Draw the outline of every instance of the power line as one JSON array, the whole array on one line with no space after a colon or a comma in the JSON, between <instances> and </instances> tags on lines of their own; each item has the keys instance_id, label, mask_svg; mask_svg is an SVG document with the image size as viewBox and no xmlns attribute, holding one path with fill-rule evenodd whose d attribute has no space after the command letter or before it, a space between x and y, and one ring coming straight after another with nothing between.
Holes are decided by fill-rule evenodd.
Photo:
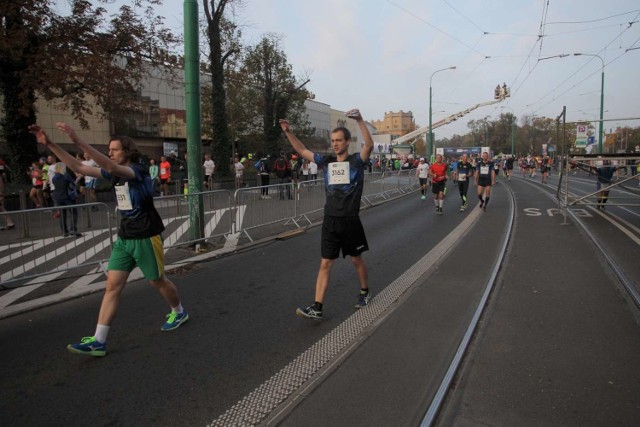
<instances>
[{"instance_id":1,"label":"power line","mask_svg":"<svg viewBox=\"0 0 640 427\"><path fill-rule=\"evenodd\" d=\"M408 14L421 22L425 24L444 35L460 44L481 55L486 56L481 52L472 47L443 30L434 25L417 15L403 7L399 5L391 0L386 0L387 2Z\"/></svg>"},{"instance_id":2,"label":"power line","mask_svg":"<svg viewBox=\"0 0 640 427\"><path fill-rule=\"evenodd\" d=\"M640 9L636 9L638 10L634 10L613 15L603 18L595 19L591 20L577 21L566 21L550 22L545 25L566 24L580 24L597 22L629 14L637 12L640 12Z\"/></svg>"},{"instance_id":3,"label":"power line","mask_svg":"<svg viewBox=\"0 0 640 427\"><path fill-rule=\"evenodd\" d=\"M459 14L474 26L484 34L487 34L487 32L485 31L476 24L470 19L461 12L456 8L450 4L447 0L444 0L442 1Z\"/></svg>"}]
</instances>

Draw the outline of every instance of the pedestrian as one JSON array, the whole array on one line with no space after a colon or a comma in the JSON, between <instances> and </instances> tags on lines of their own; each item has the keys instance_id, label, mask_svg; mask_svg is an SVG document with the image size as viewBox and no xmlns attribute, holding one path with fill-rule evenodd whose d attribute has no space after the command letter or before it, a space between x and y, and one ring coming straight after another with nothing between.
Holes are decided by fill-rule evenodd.
<instances>
[{"instance_id":1,"label":"pedestrian","mask_svg":"<svg viewBox=\"0 0 640 427\"><path fill-rule=\"evenodd\" d=\"M309 180L309 163L306 159L302 159L300 160L301 164L301 168L302 181L305 182Z\"/></svg>"},{"instance_id":2,"label":"pedestrian","mask_svg":"<svg viewBox=\"0 0 640 427\"><path fill-rule=\"evenodd\" d=\"M614 174L618 168L610 164L611 160L604 160L602 166L595 168L595 172L597 177L596 187L598 191L596 195L597 199L597 209L605 210L605 205L608 199L609 193L609 189L611 186Z\"/></svg>"},{"instance_id":3,"label":"pedestrian","mask_svg":"<svg viewBox=\"0 0 640 427\"><path fill-rule=\"evenodd\" d=\"M359 217L359 213L364 182L364 170L373 148L373 140L359 110L353 109L345 114L356 121L365 140L359 153L349 154L348 150L351 139L350 131L343 127L335 128L331 133L331 143L334 155L322 155L311 151L292 133L289 121L280 119L281 128L294 149L301 157L323 167L326 196L322 229L321 260L316 282L314 303L306 308L298 308L295 313L299 316L316 320L321 320L323 316L323 303L329 284L330 274L335 261L342 251L343 258L350 255L358 277L360 292L354 308L363 308L369 304L371 296L369 289L367 267L361 254L369 249L365 233Z\"/></svg>"},{"instance_id":4,"label":"pedestrian","mask_svg":"<svg viewBox=\"0 0 640 427\"><path fill-rule=\"evenodd\" d=\"M60 209L61 214L59 218L60 227L64 237L80 237L83 235L78 232L77 226L78 218L78 210L75 206L78 195L77 187L73 178L68 172L63 162L57 162L50 171L51 178L53 185L52 198L56 207L74 206L71 208L66 208Z\"/></svg>"},{"instance_id":5,"label":"pedestrian","mask_svg":"<svg viewBox=\"0 0 640 427\"><path fill-rule=\"evenodd\" d=\"M212 160L210 152L204 155L205 159L203 164L204 172L204 184L206 189L211 190L212 188L213 181L213 177L215 170L215 162ZM237 167L236 170L237 173Z\"/></svg>"},{"instance_id":6,"label":"pedestrian","mask_svg":"<svg viewBox=\"0 0 640 427\"><path fill-rule=\"evenodd\" d=\"M309 169L309 179L310 181L314 181L318 179L318 165L312 160L310 160L308 165Z\"/></svg>"},{"instance_id":7,"label":"pedestrian","mask_svg":"<svg viewBox=\"0 0 640 427\"><path fill-rule=\"evenodd\" d=\"M443 215L443 208L445 188L447 179L448 169L447 164L443 162L443 156L440 154L436 154L435 161L429 168L429 175L431 179L432 191L437 215Z\"/></svg>"},{"instance_id":8,"label":"pedestrian","mask_svg":"<svg viewBox=\"0 0 640 427\"><path fill-rule=\"evenodd\" d=\"M33 162L29 169L28 174L30 178L32 183L32 187L30 190L29 197L32 201L36 209L44 206L43 188L44 182L43 184L42 172L39 162Z\"/></svg>"},{"instance_id":9,"label":"pedestrian","mask_svg":"<svg viewBox=\"0 0 640 427\"><path fill-rule=\"evenodd\" d=\"M57 144L51 141L38 125L32 125L29 130L35 134L39 143L47 147L72 169L85 176L102 177L112 182L115 191L117 204L121 219L117 239L113 245L108 265L106 287L99 314L95 334L84 338L78 343L68 345L67 349L73 353L97 356L106 356L106 344L110 326L115 317L121 295L130 273L137 265L147 280L156 288L170 307L171 311L166 317L166 321L161 327L162 332L174 330L187 321L189 316L182 306L176 286L165 274L161 232L165 230L163 222L154 206L151 180L146 168L139 163L140 155L132 139L125 136L112 136L108 146L109 153L108 157L82 140L70 126L64 123L57 123L56 127L67 135L76 146L91 155L100 167L90 167L79 162Z\"/></svg>"},{"instance_id":10,"label":"pedestrian","mask_svg":"<svg viewBox=\"0 0 640 427\"><path fill-rule=\"evenodd\" d=\"M269 192L270 170L268 161L268 157L263 157L257 162L255 166L258 172L258 174L261 190L260 199L270 199Z\"/></svg>"},{"instance_id":11,"label":"pedestrian","mask_svg":"<svg viewBox=\"0 0 640 427\"><path fill-rule=\"evenodd\" d=\"M244 164L237 158L239 157L235 157L234 167L235 171L235 188L237 189L242 188L243 184Z\"/></svg>"},{"instance_id":12,"label":"pedestrian","mask_svg":"<svg viewBox=\"0 0 640 427\"><path fill-rule=\"evenodd\" d=\"M13 229L15 225L10 216L7 212L4 205L4 195L5 183L4 185L6 175L4 173L0 173L0 212L2 219L4 222L4 226L0 226L0 230L4 230Z\"/></svg>"},{"instance_id":13,"label":"pedestrian","mask_svg":"<svg viewBox=\"0 0 640 427\"><path fill-rule=\"evenodd\" d=\"M421 191L421 200L426 200L426 193L428 186L428 182L429 168L426 162L424 157L421 157L418 165L416 169L416 175L418 178Z\"/></svg>"},{"instance_id":14,"label":"pedestrian","mask_svg":"<svg viewBox=\"0 0 640 427\"><path fill-rule=\"evenodd\" d=\"M290 170L289 164L283 152L281 152L279 157L276 160L274 164L274 170L276 175L278 179L278 184L279 199L284 201L285 197L285 191L288 199L292 199L290 184L291 168Z\"/></svg>"},{"instance_id":15,"label":"pedestrian","mask_svg":"<svg viewBox=\"0 0 640 427\"><path fill-rule=\"evenodd\" d=\"M467 196L469 185L469 179L472 175L473 177L474 167L468 159L468 156L465 152L457 164L457 168L455 174L461 200L460 212L465 211L468 205L467 200Z\"/></svg>"},{"instance_id":16,"label":"pedestrian","mask_svg":"<svg viewBox=\"0 0 640 427\"><path fill-rule=\"evenodd\" d=\"M161 196L167 196L170 194L169 189L169 185L171 178L171 165L165 156L161 156L159 168L160 168L159 175L160 179L161 191Z\"/></svg>"},{"instance_id":17,"label":"pedestrian","mask_svg":"<svg viewBox=\"0 0 640 427\"><path fill-rule=\"evenodd\" d=\"M477 186L477 194L480 201L479 207L484 209L485 212L490 199L491 192L491 188L495 183L495 170L493 166L493 162L488 159L488 152L482 152L481 161L476 164L475 175L475 179Z\"/></svg>"},{"instance_id":18,"label":"pedestrian","mask_svg":"<svg viewBox=\"0 0 640 427\"><path fill-rule=\"evenodd\" d=\"M149 171L150 177L152 181L153 193L155 197L157 190L157 189L159 185L159 167L156 163L155 159L151 158L150 160L149 158Z\"/></svg>"},{"instance_id":19,"label":"pedestrian","mask_svg":"<svg viewBox=\"0 0 640 427\"><path fill-rule=\"evenodd\" d=\"M551 164L550 159L548 155L545 155L542 159L540 164L541 180L542 184L547 184L549 176L550 168Z\"/></svg>"},{"instance_id":20,"label":"pedestrian","mask_svg":"<svg viewBox=\"0 0 640 427\"><path fill-rule=\"evenodd\" d=\"M98 179L94 177L88 176L84 176L85 196L85 203L93 203L97 202L97 196L96 192ZM89 153L85 152L83 156L85 160L81 163L89 167L97 168L98 164L92 159ZM93 205L95 206L91 206L91 211L98 211L98 206Z\"/></svg>"},{"instance_id":21,"label":"pedestrian","mask_svg":"<svg viewBox=\"0 0 640 427\"><path fill-rule=\"evenodd\" d=\"M506 174L508 181L510 181L512 175L514 163L514 155L512 154L506 158L505 163L505 168Z\"/></svg>"}]
</instances>

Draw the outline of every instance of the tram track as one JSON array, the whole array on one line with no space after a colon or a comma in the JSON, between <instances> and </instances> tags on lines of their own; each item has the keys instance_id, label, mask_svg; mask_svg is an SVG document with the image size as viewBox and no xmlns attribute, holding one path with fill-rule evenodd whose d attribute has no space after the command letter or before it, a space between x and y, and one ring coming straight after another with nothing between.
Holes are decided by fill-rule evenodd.
<instances>
[{"instance_id":1,"label":"tram track","mask_svg":"<svg viewBox=\"0 0 640 427\"><path fill-rule=\"evenodd\" d=\"M509 186L503 185L509 194L510 210L498 254L494 261L491 273L484 287L484 291L471 320L453 358L450 363L445 375L442 380L434 397L429 404L428 408L424 417L420 423L421 427L425 427L432 426L436 420L440 409L444 402L450 389L455 376L459 369L468 350L474 335L477 330L480 320L487 307L490 295L493 291L505 259L509 244L513 235L512 231L515 223L515 197L513 192Z\"/></svg>"}]
</instances>

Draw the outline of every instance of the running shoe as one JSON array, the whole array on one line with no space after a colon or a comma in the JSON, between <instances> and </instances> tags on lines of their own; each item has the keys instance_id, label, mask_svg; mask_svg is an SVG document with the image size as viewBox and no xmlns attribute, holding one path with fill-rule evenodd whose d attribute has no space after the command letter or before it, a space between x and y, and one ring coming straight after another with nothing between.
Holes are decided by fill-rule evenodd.
<instances>
[{"instance_id":1,"label":"running shoe","mask_svg":"<svg viewBox=\"0 0 640 427\"><path fill-rule=\"evenodd\" d=\"M465 207L466 206L462 205L459 210L460 212L464 212L465 211Z\"/></svg>"},{"instance_id":2,"label":"running shoe","mask_svg":"<svg viewBox=\"0 0 640 427\"><path fill-rule=\"evenodd\" d=\"M439 214L437 215L442 215L443 213L443 208L441 207L439 207L437 213Z\"/></svg>"},{"instance_id":3,"label":"running shoe","mask_svg":"<svg viewBox=\"0 0 640 427\"><path fill-rule=\"evenodd\" d=\"M484 204L484 201L481 201L479 205L480 208L483 208Z\"/></svg>"},{"instance_id":4,"label":"running shoe","mask_svg":"<svg viewBox=\"0 0 640 427\"><path fill-rule=\"evenodd\" d=\"M300 317L303 317L315 320L322 320L322 311L317 309L314 305L302 309L298 308L296 310L296 315Z\"/></svg>"},{"instance_id":5,"label":"running shoe","mask_svg":"<svg viewBox=\"0 0 640 427\"><path fill-rule=\"evenodd\" d=\"M173 312L170 313L166 316L167 320L162 326L161 329L163 331L170 331L178 328L184 323L189 320L189 316L185 310L183 313L179 313Z\"/></svg>"},{"instance_id":6,"label":"running shoe","mask_svg":"<svg viewBox=\"0 0 640 427\"><path fill-rule=\"evenodd\" d=\"M106 344L98 342L94 336L82 338L80 343L73 344L69 344L67 348L71 353L88 355L95 356L106 356Z\"/></svg>"},{"instance_id":7,"label":"running shoe","mask_svg":"<svg viewBox=\"0 0 640 427\"><path fill-rule=\"evenodd\" d=\"M369 305L369 302L371 298L371 294L368 290L366 293L360 293L358 297L358 301L354 307L356 309L364 308L365 307Z\"/></svg>"},{"instance_id":8,"label":"running shoe","mask_svg":"<svg viewBox=\"0 0 640 427\"><path fill-rule=\"evenodd\" d=\"M426 198L425 194L424 196L423 194L421 197L421 200L425 200Z\"/></svg>"}]
</instances>

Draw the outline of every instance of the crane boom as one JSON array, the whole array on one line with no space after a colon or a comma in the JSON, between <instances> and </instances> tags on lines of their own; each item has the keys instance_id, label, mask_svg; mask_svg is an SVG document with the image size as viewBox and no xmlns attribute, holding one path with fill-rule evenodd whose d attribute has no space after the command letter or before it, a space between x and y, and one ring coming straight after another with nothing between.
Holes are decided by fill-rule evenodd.
<instances>
[{"instance_id":1,"label":"crane boom","mask_svg":"<svg viewBox=\"0 0 640 427\"><path fill-rule=\"evenodd\" d=\"M432 130L448 124L464 116L477 108L494 104L502 101L505 97L500 97L500 99L495 99L491 101L480 103L462 111L449 116L437 122L432 124ZM407 143L407 141L412 141L407 144L413 145L415 142L415 138L423 135L429 133L429 126L425 126L420 128L395 139L392 142L393 145Z\"/></svg>"}]
</instances>

